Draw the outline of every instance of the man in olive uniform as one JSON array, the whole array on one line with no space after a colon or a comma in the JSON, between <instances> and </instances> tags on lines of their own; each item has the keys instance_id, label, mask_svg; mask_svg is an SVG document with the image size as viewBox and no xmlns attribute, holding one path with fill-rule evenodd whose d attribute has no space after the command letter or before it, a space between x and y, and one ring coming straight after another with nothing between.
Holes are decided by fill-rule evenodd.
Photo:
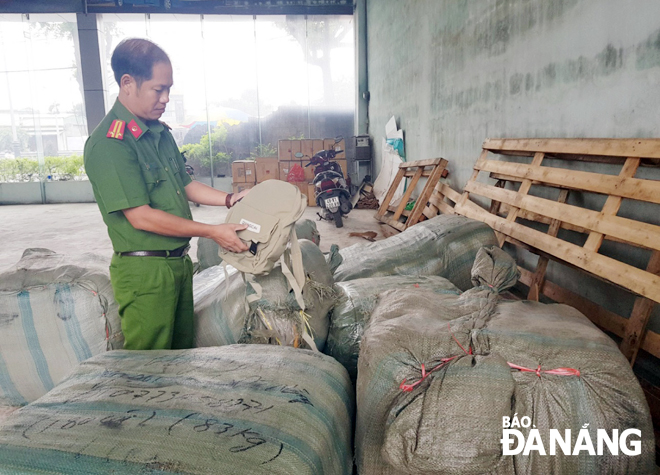
<instances>
[{"instance_id":1,"label":"man in olive uniform","mask_svg":"<svg viewBox=\"0 0 660 475\"><path fill-rule=\"evenodd\" d=\"M205 205L232 206L245 193L235 195L216 190L190 178L185 169L184 162L168 126L158 120L164 112L173 82L172 67L168 56L160 47L145 39L128 39L121 42L114 51L111 63L119 88L119 95L113 107L88 139L84 152L85 167L115 251L110 266L111 280L121 319L126 349L165 349L191 348L193 340L192 262L187 253L190 237L202 236L213 239L222 247L234 253L248 249L235 233L247 227L233 224L209 225L193 221L188 200Z\"/></svg>"}]
</instances>

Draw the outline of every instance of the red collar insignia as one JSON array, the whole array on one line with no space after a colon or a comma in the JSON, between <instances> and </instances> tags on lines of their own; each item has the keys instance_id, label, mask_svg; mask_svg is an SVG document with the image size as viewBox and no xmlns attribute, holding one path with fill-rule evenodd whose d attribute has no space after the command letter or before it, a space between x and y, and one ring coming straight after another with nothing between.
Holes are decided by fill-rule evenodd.
<instances>
[{"instance_id":1,"label":"red collar insignia","mask_svg":"<svg viewBox=\"0 0 660 475\"><path fill-rule=\"evenodd\" d=\"M110 127L107 133L106 137L110 138L114 138L122 141L124 134L125 122L117 119L112 122Z\"/></svg>"},{"instance_id":2,"label":"red collar insignia","mask_svg":"<svg viewBox=\"0 0 660 475\"><path fill-rule=\"evenodd\" d=\"M129 130L136 140L137 139L138 139L142 133L142 130L135 121L136 120L131 120L128 124L128 126Z\"/></svg>"}]
</instances>

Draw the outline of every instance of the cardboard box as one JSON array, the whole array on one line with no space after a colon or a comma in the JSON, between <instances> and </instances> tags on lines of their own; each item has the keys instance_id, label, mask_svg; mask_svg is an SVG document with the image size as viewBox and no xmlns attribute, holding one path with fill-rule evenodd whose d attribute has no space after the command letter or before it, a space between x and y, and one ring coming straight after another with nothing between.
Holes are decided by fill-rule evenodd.
<instances>
[{"instance_id":1,"label":"cardboard box","mask_svg":"<svg viewBox=\"0 0 660 475\"><path fill-rule=\"evenodd\" d=\"M239 193L244 190L253 188L256 184L240 183L234 183L232 186L233 190L233 193Z\"/></svg>"},{"instance_id":2,"label":"cardboard box","mask_svg":"<svg viewBox=\"0 0 660 475\"><path fill-rule=\"evenodd\" d=\"M308 185L307 197L308 195L308 206L311 207L317 207L315 190L316 189L314 184L310 183Z\"/></svg>"},{"instance_id":3,"label":"cardboard box","mask_svg":"<svg viewBox=\"0 0 660 475\"><path fill-rule=\"evenodd\" d=\"M250 160L239 160L232 162L232 183L250 183L252 184L256 183L256 165L254 161Z\"/></svg>"},{"instance_id":4,"label":"cardboard box","mask_svg":"<svg viewBox=\"0 0 660 475\"><path fill-rule=\"evenodd\" d=\"M287 181L287 176L291 169L295 164L301 165L302 167L302 162L298 161L281 161L279 164L279 179L283 181Z\"/></svg>"},{"instance_id":5,"label":"cardboard box","mask_svg":"<svg viewBox=\"0 0 660 475\"><path fill-rule=\"evenodd\" d=\"M324 143L322 139L314 139L312 149L313 147L313 151L311 156L319 151L324 149Z\"/></svg>"},{"instance_id":6,"label":"cardboard box","mask_svg":"<svg viewBox=\"0 0 660 475\"><path fill-rule=\"evenodd\" d=\"M252 161L246 161L245 166L245 183L255 184L256 182L256 162Z\"/></svg>"},{"instance_id":7,"label":"cardboard box","mask_svg":"<svg viewBox=\"0 0 660 475\"><path fill-rule=\"evenodd\" d=\"M244 163L241 161L233 161L232 164L232 183L245 183L245 172Z\"/></svg>"},{"instance_id":8,"label":"cardboard box","mask_svg":"<svg viewBox=\"0 0 660 475\"><path fill-rule=\"evenodd\" d=\"M336 140L327 138L323 140L324 146L323 144L323 149L325 150L329 150L334 148L335 141Z\"/></svg>"},{"instance_id":9,"label":"cardboard box","mask_svg":"<svg viewBox=\"0 0 660 475\"><path fill-rule=\"evenodd\" d=\"M265 157L257 157L256 160L256 182L261 183L267 180L272 179L279 179L279 162L277 158Z\"/></svg>"},{"instance_id":10,"label":"cardboard box","mask_svg":"<svg viewBox=\"0 0 660 475\"><path fill-rule=\"evenodd\" d=\"M308 197L308 183L306 182L296 182L294 183L290 183L295 186L300 190L303 195L303 196Z\"/></svg>"},{"instance_id":11,"label":"cardboard box","mask_svg":"<svg viewBox=\"0 0 660 475\"><path fill-rule=\"evenodd\" d=\"M302 147L301 140L293 140L292 139L290 148L291 152L291 158L293 159L297 159L296 154L298 153L302 153Z\"/></svg>"},{"instance_id":12,"label":"cardboard box","mask_svg":"<svg viewBox=\"0 0 660 475\"><path fill-rule=\"evenodd\" d=\"M313 146L313 140L309 139L305 139L301 141L301 153L305 156L310 158L314 155Z\"/></svg>"},{"instance_id":13,"label":"cardboard box","mask_svg":"<svg viewBox=\"0 0 660 475\"><path fill-rule=\"evenodd\" d=\"M278 160L282 161L292 160L291 147L291 140L279 140L278 147Z\"/></svg>"}]
</instances>

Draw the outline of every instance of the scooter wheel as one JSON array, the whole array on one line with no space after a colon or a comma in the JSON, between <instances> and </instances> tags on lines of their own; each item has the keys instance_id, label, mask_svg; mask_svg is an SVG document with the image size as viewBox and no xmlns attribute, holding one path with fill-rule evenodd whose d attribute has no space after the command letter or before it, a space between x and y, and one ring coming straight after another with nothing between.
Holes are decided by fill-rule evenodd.
<instances>
[{"instance_id":1,"label":"scooter wheel","mask_svg":"<svg viewBox=\"0 0 660 475\"><path fill-rule=\"evenodd\" d=\"M340 209L333 214L335 224L337 228L342 228L343 226L343 222L341 213Z\"/></svg>"}]
</instances>

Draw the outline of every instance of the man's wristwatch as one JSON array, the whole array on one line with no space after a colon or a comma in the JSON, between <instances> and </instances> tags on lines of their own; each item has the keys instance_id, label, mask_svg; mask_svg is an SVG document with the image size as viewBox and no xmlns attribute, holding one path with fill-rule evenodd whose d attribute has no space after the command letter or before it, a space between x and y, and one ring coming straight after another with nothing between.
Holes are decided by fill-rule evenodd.
<instances>
[{"instance_id":1,"label":"man's wristwatch","mask_svg":"<svg viewBox=\"0 0 660 475\"><path fill-rule=\"evenodd\" d=\"M233 196L233 193L228 193L226 196L225 204L227 209L231 208L231 200Z\"/></svg>"}]
</instances>

